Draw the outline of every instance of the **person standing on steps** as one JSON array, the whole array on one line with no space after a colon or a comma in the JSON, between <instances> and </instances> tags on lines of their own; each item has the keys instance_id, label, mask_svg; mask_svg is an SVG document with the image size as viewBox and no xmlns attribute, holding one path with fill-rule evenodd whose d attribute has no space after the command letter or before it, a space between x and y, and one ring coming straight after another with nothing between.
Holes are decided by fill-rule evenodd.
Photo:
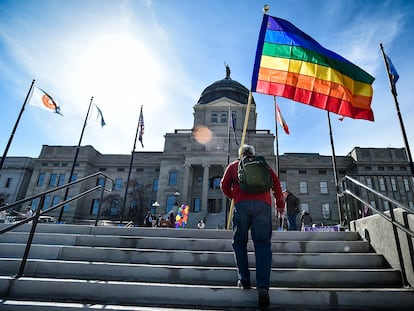
<instances>
[{"instance_id":1,"label":"person standing on steps","mask_svg":"<svg viewBox=\"0 0 414 311\"><path fill-rule=\"evenodd\" d=\"M242 288L246 290L251 288L247 248L249 230L251 230L251 236L255 247L256 269L256 284L258 292L258 303L259 307L268 307L270 303L269 294L272 255L271 244L272 228L271 193L276 199L276 206L280 209L284 207L284 203L282 191L279 179L273 169L267 164L266 168L267 172L270 176L272 184L265 192L259 193L250 193L241 189L240 174L240 167L239 162L245 161L245 156L252 161L256 159L254 146L248 145L244 145L240 151L242 158L233 162L228 165L221 180L220 185L223 192L226 196L234 201L234 211L232 220L233 230L233 247L238 273L238 287Z\"/></svg>"},{"instance_id":2,"label":"person standing on steps","mask_svg":"<svg viewBox=\"0 0 414 311\"><path fill-rule=\"evenodd\" d=\"M285 197L285 199L287 216L288 220L288 231L296 231L298 230L297 225L297 217L300 212L299 201L300 203L299 198L294 195L288 190L287 190L283 193Z\"/></svg>"}]
</instances>

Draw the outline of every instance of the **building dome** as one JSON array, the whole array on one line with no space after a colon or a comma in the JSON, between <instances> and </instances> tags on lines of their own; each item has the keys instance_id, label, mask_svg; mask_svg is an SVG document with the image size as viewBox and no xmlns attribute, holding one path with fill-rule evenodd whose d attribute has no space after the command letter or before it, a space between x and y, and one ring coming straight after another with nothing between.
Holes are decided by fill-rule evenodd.
<instances>
[{"instance_id":1,"label":"building dome","mask_svg":"<svg viewBox=\"0 0 414 311\"><path fill-rule=\"evenodd\" d=\"M215 100L225 97L235 101L239 103L247 105L248 102L249 90L244 86L238 82L230 78L230 70L228 66L226 66L226 77L223 79L215 82L210 85L202 92L197 104L201 105L203 104L207 104ZM254 99L252 99L252 104L255 104Z\"/></svg>"}]
</instances>

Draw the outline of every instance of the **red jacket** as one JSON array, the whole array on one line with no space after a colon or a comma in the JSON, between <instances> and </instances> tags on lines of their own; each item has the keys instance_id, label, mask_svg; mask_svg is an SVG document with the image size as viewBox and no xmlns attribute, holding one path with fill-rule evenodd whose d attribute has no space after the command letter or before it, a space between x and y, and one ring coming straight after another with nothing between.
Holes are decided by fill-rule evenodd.
<instances>
[{"instance_id":1,"label":"red jacket","mask_svg":"<svg viewBox=\"0 0 414 311\"><path fill-rule=\"evenodd\" d=\"M229 198L234 200L234 204L242 201L253 200L261 201L265 202L271 206L271 200L270 191L258 194L253 194L247 193L240 189L238 178L238 166L239 160L236 160L228 165L220 182L220 186L224 194ZM273 187L272 191L275 198L277 209L284 209L284 200L280 182L276 174L273 169L269 165L269 169L273 180Z\"/></svg>"}]
</instances>

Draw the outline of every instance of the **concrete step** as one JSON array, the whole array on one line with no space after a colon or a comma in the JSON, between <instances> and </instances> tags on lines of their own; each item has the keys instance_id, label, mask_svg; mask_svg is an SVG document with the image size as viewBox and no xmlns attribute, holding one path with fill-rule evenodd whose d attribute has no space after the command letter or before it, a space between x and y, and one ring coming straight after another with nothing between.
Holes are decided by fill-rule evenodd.
<instances>
[{"instance_id":1,"label":"concrete step","mask_svg":"<svg viewBox=\"0 0 414 311\"><path fill-rule=\"evenodd\" d=\"M36 278L24 277L15 279L0 276L0 287L1 293L8 292L7 299L18 300L33 300L33 296L40 301L51 301L80 302L84 304L122 305L137 306L156 306L190 308L218 308L222 310L238 309L243 310L255 310L257 303L257 293L254 289L244 291L232 286L198 286L173 284L106 281L86 282L82 280L45 278ZM334 289L318 288L286 288L272 287L269 291L271 303L271 308L302 308L324 310L373 310L373 301L375 301L376 310L413 310L414 293L411 289L357 288L338 288Z\"/></svg>"},{"instance_id":2,"label":"concrete step","mask_svg":"<svg viewBox=\"0 0 414 311\"><path fill-rule=\"evenodd\" d=\"M81 235L92 235L135 236L180 238L219 239L232 239L232 231L228 230L198 229L183 229L161 228L131 227L89 226L72 225L50 224L38 224L36 231L38 233L59 233ZM351 241L362 240L357 232L312 232L290 231L273 231L272 240L276 240L289 241L293 240L298 241L342 241L344 240ZM12 230L12 232L29 232L31 227L30 223ZM7 227L9 225L0 223L0 230Z\"/></svg>"},{"instance_id":3,"label":"concrete step","mask_svg":"<svg viewBox=\"0 0 414 311\"><path fill-rule=\"evenodd\" d=\"M30 251L24 275L18 279L14 277L18 270L30 229L30 224L0 236L0 299L0 310L28 310L35 311L95 309L122 310L166 310L170 308L184 310L256 310L257 292L253 290L243 291L235 286L237 276L231 244L232 232L223 230L105 227L40 224ZM273 254L270 295L272 304L270 310L365 310L414 310L414 291L410 288L403 288L399 271L390 268L384 257L373 252L369 244L354 232L273 232L272 241ZM255 258L251 242L248 256L252 274L253 287L255 276Z\"/></svg>"},{"instance_id":4,"label":"concrete step","mask_svg":"<svg viewBox=\"0 0 414 311\"><path fill-rule=\"evenodd\" d=\"M35 245L31 247L29 257L33 259L65 260L80 261L113 262L118 263L149 264L195 265L202 266L234 266L234 256L232 252L196 251L143 249L121 248L92 247L74 246L48 245ZM343 268L347 269L373 267L371 268L378 268L389 267L382 256L374 253L273 253L272 262L272 267L279 268L323 268L338 269ZM24 252L25 245L21 244L7 243L0 244L0 257L7 258L21 258ZM255 257L253 251L248 254L250 266L255 266Z\"/></svg>"},{"instance_id":5,"label":"concrete step","mask_svg":"<svg viewBox=\"0 0 414 311\"><path fill-rule=\"evenodd\" d=\"M161 249L172 250L176 249L200 251L204 250L215 251L232 251L231 239L194 238L194 237L181 238L179 244L175 243L177 238L171 237L135 236L91 235L59 234L41 233L37 233L32 243L38 244L59 245L88 246L99 247L114 247L144 249ZM369 242L360 240L342 241L316 241L308 240L304 241L294 240L281 240L281 238L272 240L272 252L278 252L301 253L310 253L314 252L321 253L330 253L334 252L339 253L345 252L349 253L362 252L372 252ZM11 243L26 243L28 238L28 234L20 232L8 232L0 236L0 243L6 242ZM251 240L248 245L248 250L252 251L255 249Z\"/></svg>"},{"instance_id":6,"label":"concrete step","mask_svg":"<svg viewBox=\"0 0 414 311\"><path fill-rule=\"evenodd\" d=\"M230 286L235 285L237 278L237 271L235 267L214 267L160 265L117 263L108 263L69 261L29 260L24 271L25 276L45 278L49 277L91 280L103 280L137 282L167 282L171 284L204 285L219 285ZM348 288L357 287L377 287L379 283L384 287L396 287L401 286L400 272L393 269L376 269L372 268L366 269L311 269L273 268L271 275L271 287L344 287ZM15 275L19 269L21 259L0 259L0 275ZM252 269L252 285L255 286L255 269Z\"/></svg>"}]
</instances>

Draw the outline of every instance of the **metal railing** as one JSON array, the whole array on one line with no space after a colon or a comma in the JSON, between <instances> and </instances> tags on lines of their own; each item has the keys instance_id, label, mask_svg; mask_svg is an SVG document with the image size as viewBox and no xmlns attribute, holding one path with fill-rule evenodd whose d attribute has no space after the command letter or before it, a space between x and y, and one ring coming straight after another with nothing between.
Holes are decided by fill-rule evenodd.
<instances>
[{"instance_id":1,"label":"metal railing","mask_svg":"<svg viewBox=\"0 0 414 311\"><path fill-rule=\"evenodd\" d=\"M341 190L339 194L342 218L346 221L346 225L350 230L350 222L364 217L368 215L377 214L390 223L392 227L401 271L403 286L411 286L408 282L401 246L401 240L398 233L398 229L402 230L406 235L408 243L409 254L412 264L414 260L413 242L414 232L410 229L408 219L409 214L413 215L414 211L395 200L386 196L351 177L345 176L341 181ZM403 209L403 222L396 220L394 211L395 207ZM381 202L380 208L376 206L377 202Z\"/></svg>"},{"instance_id":2,"label":"metal railing","mask_svg":"<svg viewBox=\"0 0 414 311\"><path fill-rule=\"evenodd\" d=\"M35 199L40 198L39 204L34 215L16 222L0 230L0 234L2 234L12 230L25 224L31 222L32 224L28 239L20 267L16 277L22 277L24 270L35 233L40 216L47 214L59 208L64 208L65 205L71 202L79 199L99 189L101 190L99 205L95 222L95 227L98 224L103 196L105 192L112 192L114 185L114 180L102 172L98 172L61 186L53 188L33 196L28 197L10 204L0 207L0 211L12 209L18 207L25 203L33 201ZM100 184L95 186L80 193L45 210L40 209L44 203L45 197L51 193L64 189L68 189L73 186L95 178L98 176L103 177L104 181L103 185ZM110 189L106 188L107 180L111 181L112 185Z\"/></svg>"}]
</instances>

